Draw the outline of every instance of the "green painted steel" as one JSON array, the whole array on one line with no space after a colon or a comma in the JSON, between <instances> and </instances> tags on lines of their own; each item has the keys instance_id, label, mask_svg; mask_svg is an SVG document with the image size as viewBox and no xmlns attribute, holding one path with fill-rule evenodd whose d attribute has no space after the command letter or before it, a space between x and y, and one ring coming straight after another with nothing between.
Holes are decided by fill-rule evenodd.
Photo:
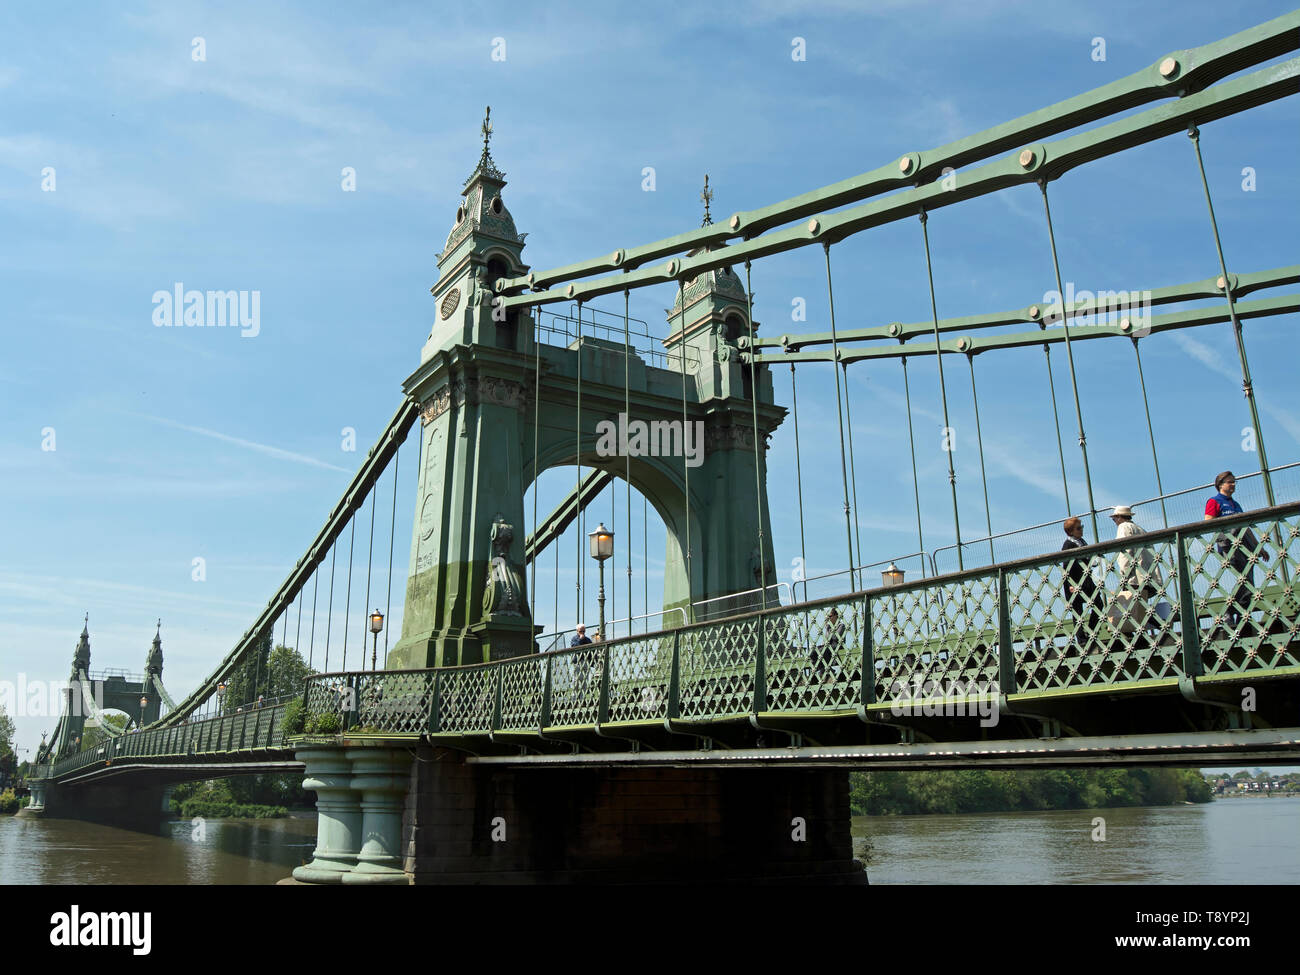
<instances>
[{"instance_id":1,"label":"green painted steel","mask_svg":"<svg viewBox=\"0 0 1300 975\"><path fill-rule=\"evenodd\" d=\"M475 740L541 744L550 736L590 731L609 721L623 738L658 732L666 720L711 729L760 715L770 718L872 718L897 706L944 698L973 701L1004 697L1023 709L1042 699L1177 690L1179 679L1222 680L1300 678L1300 599L1289 582L1300 563L1300 503L1147 534L1143 536L941 577L896 588L883 588L551 653L467 667L361 674L318 675L309 680L309 708L317 713L339 710L340 695L330 687L364 680L359 707L376 734L421 737L473 749ZM1072 605L1064 557L1087 561L1097 592L1092 605ZM377 697L389 702L382 711L365 703Z\"/></svg>"},{"instance_id":2,"label":"green painted steel","mask_svg":"<svg viewBox=\"0 0 1300 975\"><path fill-rule=\"evenodd\" d=\"M1064 333L1050 329L993 337L961 337L939 342L940 352L950 354L975 354L996 349L1030 347L1064 342ZM1152 317L1140 327L1150 334L1230 321L1230 314L1225 306L1173 312ZM843 364L872 359L912 358L935 355L935 345L932 341L898 346L885 345L839 350L839 359ZM1300 312L1300 293L1280 296L1235 304L1237 318L1243 320ZM1134 327L1121 322L1111 325L1074 326L1069 333L1072 342L1116 336L1131 336ZM788 353L759 352L754 357L765 363L833 361L830 351L810 350Z\"/></svg>"},{"instance_id":3,"label":"green painted steel","mask_svg":"<svg viewBox=\"0 0 1300 975\"><path fill-rule=\"evenodd\" d=\"M908 186L937 179L945 168L960 169L966 165L1151 102L1197 93L1231 74L1300 48L1300 11L1295 11L1216 42L1176 52L1131 75L1014 120L923 153L913 152L874 170L757 210L737 212L727 223L713 224L640 247L615 250L612 254L558 268L499 280L496 291L507 294L526 289L547 288L553 284L619 269L628 270L654 260L709 245L721 245L734 238L750 238L769 229ZM530 296L517 296L520 304L536 304L573 298L561 288ZM1174 69L1168 74L1161 70L1172 60ZM682 267L683 275L693 276L693 269ZM633 288L630 273L623 278ZM913 204L908 215L918 212Z\"/></svg>"},{"instance_id":4,"label":"green painted steel","mask_svg":"<svg viewBox=\"0 0 1300 975\"><path fill-rule=\"evenodd\" d=\"M1202 90L1198 86L1300 47L1300 11L1221 41L1192 51L1180 52L1123 81L1079 97L1092 100L1092 107L1051 117L1051 108L970 138L991 150L974 155L957 151L906 154L898 164L856 178L857 191L839 184L751 215L736 214L726 231L711 232L713 226L636 250L619 250L606 257L560 269L498 281L501 294L619 268L621 273L528 294L508 294L502 305L519 308L562 301L589 300L603 294L677 280L689 280L705 270L829 240L833 242L860 231L1022 183L1055 179L1076 166L1300 91L1300 60L1293 60ZM1178 95L1179 100L1049 144L1025 144L1155 99ZM957 185L950 189L933 180L945 166L957 167L1018 144L1026 149L958 176ZM628 266L710 242L716 244L741 236L745 242L709 250L633 272ZM883 200L832 213L828 208L911 185ZM818 214L805 224L759 235L749 221L757 214L758 229L799 219L811 213ZM1166 77L1159 69L1172 59L1173 71ZM1128 83L1128 92L1119 95L1114 86Z\"/></svg>"}]
</instances>

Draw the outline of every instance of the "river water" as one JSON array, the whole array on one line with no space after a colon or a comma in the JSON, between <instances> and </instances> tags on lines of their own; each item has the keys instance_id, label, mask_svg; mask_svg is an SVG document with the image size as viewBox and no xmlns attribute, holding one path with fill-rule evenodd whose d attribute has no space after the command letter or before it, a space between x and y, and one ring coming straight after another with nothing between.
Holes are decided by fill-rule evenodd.
<instances>
[{"instance_id":1,"label":"river water","mask_svg":"<svg viewBox=\"0 0 1300 975\"><path fill-rule=\"evenodd\" d=\"M1300 797L1226 799L1195 806L929 816L853 817L855 846L868 837L873 848L868 869L871 884L1090 883L1294 884L1300 881ZM207 821L200 836L188 820L171 820L151 834L69 820L39 820L0 816L0 884L273 884L310 857L316 837L313 814L278 820ZM1093 840L1098 816L1105 821L1105 840Z\"/></svg>"},{"instance_id":2,"label":"river water","mask_svg":"<svg viewBox=\"0 0 1300 975\"><path fill-rule=\"evenodd\" d=\"M925 816L853 817L855 847L866 837L873 845L867 871L872 884L1126 884L1300 884L1300 797L1219 799L1208 804L1087 810ZM1104 840L1094 839L1096 818L1104 819Z\"/></svg>"}]
</instances>

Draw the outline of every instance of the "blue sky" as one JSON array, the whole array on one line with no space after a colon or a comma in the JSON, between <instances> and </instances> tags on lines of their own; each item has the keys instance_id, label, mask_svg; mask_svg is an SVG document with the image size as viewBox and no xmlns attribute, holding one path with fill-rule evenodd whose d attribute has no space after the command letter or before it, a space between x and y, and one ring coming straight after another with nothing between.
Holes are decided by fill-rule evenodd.
<instances>
[{"instance_id":1,"label":"blue sky","mask_svg":"<svg viewBox=\"0 0 1300 975\"><path fill-rule=\"evenodd\" d=\"M483 105L493 105L494 157L510 178L505 194L535 268L556 266L696 227L703 173L710 173L716 216L769 203L989 127L1136 71L1172 50L1206 43L1287 12L1289 3L807 3L698 6L559 4L496 13L425 5L161 4L10 6L0 11L0 505L0 659L32 681L64 678L84 613L90 611L94 667L141 669L156 617L163 617L168 686L184 693L234 644L312 538L397 402L432 322L436 263L478 148ZM1182 135L1074 171L1050 188L1064 278L1088 289L1158 287L1206 278L1219 271L1191 148ZM1295 263L1300 106L1292 99L1204 127L1202 145L1230 268L1244 272ZM1153 338L1143 349L1166 488L1205 482L1219 469L1254 470L1257 458L1240 447L1246 415L1228 326ZM1054 286L1038 191L1027 186L935 213L930 224L940 317L1023 307ZM1002 531L1064 514L1041 351L1024 349L977 359L993 530ZM898 364L877 362L850 371L864 560L915 551L912 484ZM1098 505L1126 502L1156 493L1130 347L1103 340L1075 350ZM849 327L929 318L919 227L912 221L863 234L835 250L837 324ZM799 403L812 569L841 568L834 405L828 365L802 372ZM1300 400L1294 386L1294 315L1246 325L1271 463L1300 460ZM764 332L826 329L826 299L820 251L808 249L755 265L756 318ZM911 370L926 547L952 540L935 366L917 362ZM261 332L154 328L151 296L176 284L261 292ZM965 363L947 367L964 535L983 533L983 514ZM414 498L412 450L397 488L393 624L398 625ZM794 511L793 441L788 420L771 451L773 510ZM1075 510L1084 494L1063 355L1053 354ZM672 286L635 294L632 310L661 335ZM798 519L781 517L773 529L782 573L798 553ZM648 562L652 605L661 585L664 535L652 513ZM573 535L562 543L561 623L572 623ZM386 584L388 481L377 514L377 586ZM541 510L571 484L571 472L554 471L541 482ZM32 746L54 719L19 717L19 746ZM808 322L789 322L792 298L807 298ZM554 582L543 572L538 607L550 607ZM623 571L623 491L614 502ZM778 401L789 405L789 371L778 371ZM341 191L342 168L356 169L356 192ZM792 38L805 38L807 60L791 60ZM656 191L642 191L643 167L656 168ZM1241 190L1244 166L1257 170L1257 189ZM193 558L206 559L206 581L192 581ZM1093 61L1094 37L1106 39L1106 61ZM193 38L203 37L206 61L193 60ZM55 191L41 190L45 168L54 168ZM494 38L505 38L505 60L493 60ZM349 426L358 450L341 449Z\"/></svg>"}]
</instances>

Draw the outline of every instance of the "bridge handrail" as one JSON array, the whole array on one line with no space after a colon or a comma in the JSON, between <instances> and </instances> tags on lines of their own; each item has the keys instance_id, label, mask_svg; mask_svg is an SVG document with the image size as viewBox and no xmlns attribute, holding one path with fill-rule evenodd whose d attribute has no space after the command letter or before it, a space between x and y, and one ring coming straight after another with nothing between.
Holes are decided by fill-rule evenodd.
<instances>
[{"instance_id":1,"label":"bridge handrail","mask_svg":"<svg viewBox=\"0 0 1300 975\"><path fill-rule=\"evenodd\" d=\"M882 586L589 645L489 662L407 671L337 672L308 678L305 699L309 711L342 710L336 687L374 687L370 716L380 732L457 735L579 726L642 718L708 720L772 710L771 700L791 702L815 684L825 700L813 710L850 711L909 693L909 682L956 672L980 694L1013 694L1221 674L1258 674L1281 668L1300 670L1293 649L1273 663L1233 660L1231 640L1214 634L1223 628L1243 571L1228 563L1246 553L1243 528L1254 527L1262 546L1278 557L1261 589L1276 599L1271 618L1296 628L1300 607L1287 585L1272 584L1274 572L1289 580L1300 566L1293 544L1300 536L1300 501L1207 521L1189 522L1137 536L951 573L896 586ZM1065 566L1078 562L1101 567L1110 605L1096 607L1109 621L1078 641L1080 624L1066 587ZM1106 656L1082 645L1091 640L1120 648L1135 670L1077 679L1077 668L1063 678L1032 662L1045 651L1063 657L1074 644L1088 660ZM818 654L834 654L838 673L807 676ZM1202 642L1221 648L1211 660L1202 659ZM936 622L929 613L935 599L943 610ZM396 688L385 707L377 707L390 685Z\"/></svg>"},{"instance_id":2,"label":"bridge handrail","mask_svg":"<svg viewBox=\"0 0 1300 975\"><path fill-rule=\"evenodd\" d=\"M986 545L990 542L1047 529L1059 529L1063 518L978 538L962 540L961 548ZM1136 511L1140 506L1151 505L1181 497L1216 490L1212 482L1171 492L1132 502L1131 507ZM956 551L958 547L956 543L935 548L931 554L931 570L934 575L938 574L937 566L940 555ZM1295 470L1300 471L1300 461L1269 467L1270 475ZM1261 476L1263 471L1254 471L1237 477L1239 486ZM1098 515L1111 510L1114 505L1097 508ZM994 563L981 563L985 566Z\"/></svg>"},{"instance_id":3,"label":"bridge handrail","mask_svg":"<svg viewBox=\"0 0 1300 975\"><path fill-rule=\"evenodd\" d=\"M57 779L101 762L108 764L124 758L151 758L192 755L197 751L216 751L223 754L233 751L276 750L284 747L282 716L289 701L301 700L301 695L296 693L265 702L260 706L251 705L226 714L165 727L158 725L98 742L53 763L33 767L31 778ZM235 738L236 730L239 734L238 743Z\"/></svg>"}]
</instances>

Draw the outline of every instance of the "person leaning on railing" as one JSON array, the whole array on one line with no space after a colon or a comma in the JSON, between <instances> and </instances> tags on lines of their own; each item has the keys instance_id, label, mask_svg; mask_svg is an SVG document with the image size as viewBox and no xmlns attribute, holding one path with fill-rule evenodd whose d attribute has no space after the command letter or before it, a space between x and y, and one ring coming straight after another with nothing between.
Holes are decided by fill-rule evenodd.
<instances>
[{"instance_id":1,"label":"person leaning on railing","mask_svg":"<svg viewBox=\"0 0 1300 975\"><path fill-rule=\"evenodd\" d=\"M1219 534L1215 540L1215 549L1238 575L1239 581L1224 615L1229 626L1235 630L1245 616L1250 627L1249 615L1254 581L1251 556L1257 553L1267 562L1271 557L1249 526L1232 532ZM1234 498L1236 479L1231 471L1224 471L1216 476L1214 483L1217 493L1207 500L1204 517L1205 521L1243 513L1243 509Z\"/></svg>"}]
</instances>

